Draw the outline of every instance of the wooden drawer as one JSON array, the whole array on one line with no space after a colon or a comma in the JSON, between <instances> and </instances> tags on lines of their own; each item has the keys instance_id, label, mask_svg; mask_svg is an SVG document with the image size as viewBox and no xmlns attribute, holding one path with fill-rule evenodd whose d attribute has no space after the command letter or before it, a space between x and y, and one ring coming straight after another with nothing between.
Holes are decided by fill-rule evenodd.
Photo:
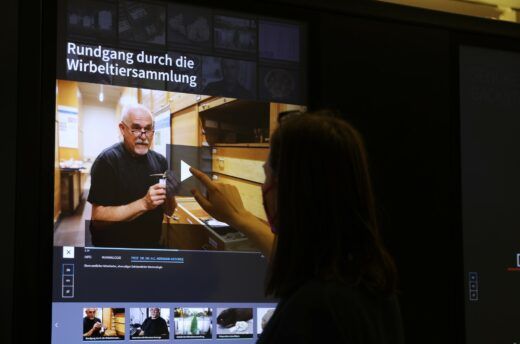
<instances>
[{"instance_id":1,"label":"wooden drawer","mask_svg":"<svg viewBox=\"0 0 520 344\"><path fill-rule=\"evenodd\" d=\"M191 146L199 146L199 141L200 129L198 112L196 106L193 106L174 113L171 119L171 143L173 144Z\"/></svg>"},{"instance_id":2,"label":"wooden drawer","mask_svg":"<svg viewBox=\"0 0 520 344\"><path fill-rule=\"evenodd\" d=\"M115 329L118 336L124 336L125 334L125 325L123 324L115 324Z\"/></svg>"},{"instance_id":3,"label":"wooden drawer","mask_svg":"<svg viewBox=\"0 0 520 344\"><path fill-rule=\"evenodd\" d=\"M201 217L208 216L200 207L196 201L191 197L184 198L179 196L177 199L178 205L174 213L178 220L170 220L169 224L163 224L163 243L170 248L192 250L200 250L206 248L208 239L208 232L204 225L200 223L196 217L199 216Z\"/></svg>"},{"instance_id":4,"label":"wooden drawer","mask_svg":"<svg viewBox=\"0 0 520 344\"><path fill-rule=\"evenodd\" d=\"M196 224L199 222L191 214L184 210L182 205L178 205L174 213L178 218L178 220L173 222L183 224Z\"/></svg>"},{"instance_id":5,"label":"wooden drawer","mask_svg":"<svg viewBox=\"0 0 520 344\"><path fill-rule=\"evenodd\" d=\"M102 323L105 328L110 329L112 328L113 314L112 308L103 308L102 311Z\"/></svg>"},{"instance_id":6,"label":"wooden drawer","mask_svg":"<svg viewBox=\"0 0 520 344\"><path fill-rule=\"evenodd\" d=\"M217 147L213 149L212 160L212 168L213 172L243 179L259 183L263 183L265 180L265 175L263 167L264 162L267 160L269 152L269 148L261 147L263 148L225 147Z\"/></svg>"},{"instance_id":7,"label":"wooden drawer","mask_svg":"<svg viewBox=\"0 0 520 344\"><path fill-rule=\"evenodd\" d=\"M125 335L125 319L124 315L116 314L114 319L115 319L114 323L117 334L121 336L121 335Z\"/></svg>"},{"instance_id":8,"label":"wooden drawer","mask_svg":"<svg viewBox=\"0 0 520 344\"><path fill-rule=\"evenodd\" d=\"M187 250L201 250L206 249L208 238L208 230L202 225L178 224L172 223L174 224L163 224L165 233L162 243L164 244L169 248Z\"/></svg>"},{"instance_id":9,"label":"wooden drawer","mask_svg":"<svg viewBox=\"0 0 520 344\"><path fill-rule=\"evenodd\" d=\"M230 184L236 186L239 192L243 202L245 208L253 214L258 217L264 220L268 220L267 219L263 206L262 197L261 184L239 179L216 173L213 174L217 177L217 181L220 182Z\"/></svg>"},{"instance_id":10,"label":"wooden drawer","mask_svg":"<svg viewBox=\"0 0 520 344\"><path fill-rule=\"evenodd\" d=\"M236 100L235 98L221 97L216 97L218 98L213 98L206 101L202 102L198 105L198 108L199 112L205 111L219 106Z\"/></svg>"},{"instance_id":11,"label":"wooden drawer","mask_svg":"<svg viewBox=\"0 0 520 344\"><path fill-rule=\"evenodd\" d=\"M181 110L206 100L210 98L211 96L180 93L169 93L170 107L170 113L174 113Z\"/></svg>"}]
</instances>

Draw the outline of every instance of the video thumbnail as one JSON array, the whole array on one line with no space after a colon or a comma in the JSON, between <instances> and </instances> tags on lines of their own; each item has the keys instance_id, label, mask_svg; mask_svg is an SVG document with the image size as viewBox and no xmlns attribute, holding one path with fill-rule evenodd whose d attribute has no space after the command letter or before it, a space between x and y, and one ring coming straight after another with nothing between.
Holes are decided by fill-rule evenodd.
<instances>
[{"instance_id":1,"label":"video thumbnail","mask_svg":"<svg viewBox=\"0 0 520 344\"><path fill-rule=\"evenodd\" d=\"M257 334L260 335L264 330L272 316L275 310L275 308L258 308L257 311L257 318L256 316L257 322Z\"/></svg>"},{"instance_id":2,"label":"video thumbnail","mask_svg":"<svg viewBox=\"0 0 520 344\"><path fill-rule=\"evenodd\" d=\"M170 308L149 307L151 308L130 308L130 340L152 340L169 339L170 327L169 328L170 320Z\"/></svg>"},{"instance_id":3,"label":"video thumbnail","mask_svg":"<svg viewBox=\"0 0 520 344\"><path fill-rule=\"evenodd\" d=\"M217 338L253 338L253 308L217 308Z\"/></svg>"},{"instance_id":4,"label":"video thumbnail","mask_svg":"<svg viewBox=\"0 0 520 344\"><path fill-rule=\"evenodd\" d=\"M174 313L174 320L175 326L174 335L175 339L212 339L212 310L209 308L175 308Z\"/></svg>"},{"instance_id":5,"label":"video thumbnail","mask_svg":"<svg viewBox=\"0 0 520 344\"><path fill-rule=\"evenodd\" d=\"M83 322L83 341L98 340L124 340L125 336L125 308L83 308L84 315Z\"/></svg>"}]
</instances>

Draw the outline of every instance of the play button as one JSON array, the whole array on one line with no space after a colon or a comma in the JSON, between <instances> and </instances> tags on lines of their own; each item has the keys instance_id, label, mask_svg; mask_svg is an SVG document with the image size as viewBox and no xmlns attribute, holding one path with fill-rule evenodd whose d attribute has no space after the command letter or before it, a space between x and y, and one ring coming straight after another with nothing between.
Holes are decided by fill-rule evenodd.
<instances>
[{"instance_id":1,"label":"play button","mask_svg":"<svg viewBox=\"0 0 520 344\"><path fill-rule=\"evenodd\" d=\"M205 188L196 178L192 177L192 173L190 171L190 167L196 168L209 175L212 170L212 157L211 148L206 146L204 147L180 145L176 144L172 145L170 143L167 147L167 160L168 158L170 168L173 172L176 178L180 182L180 186L176 194L177 196L186 197L193 197L191 190L194 189L198 189L205 193Z\"/></svg>"},{"instance_id":2,"label":"play button","mask_svg":"<svg viewBox=\"0 0 520 344\"><path fill-rule=\"evenodd\" d=\"M191 177L192 175L192 174L189 169L191 167L187 163L182 160L180 162L182 163L180 164L181 170L181 179L180 177L181 182Z\"/></svg>"}]
</instances>

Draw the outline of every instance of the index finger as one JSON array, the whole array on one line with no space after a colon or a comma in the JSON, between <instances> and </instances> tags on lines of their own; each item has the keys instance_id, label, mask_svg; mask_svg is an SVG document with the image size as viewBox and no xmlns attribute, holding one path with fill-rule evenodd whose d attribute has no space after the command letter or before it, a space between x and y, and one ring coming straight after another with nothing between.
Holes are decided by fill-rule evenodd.
<instances>
[{"instance_id":1,"label":"index finger","mask_svg":"<svg viewBox=\"0 0 520 344\"><path fill-rule=\"evenodd\" d=\"M205 174L201 171L195 168L191 167L190 168L190 172L200 181L209 189L210 188L214 188L214 186L212 180Z\"/></svg>"}]
</instances>

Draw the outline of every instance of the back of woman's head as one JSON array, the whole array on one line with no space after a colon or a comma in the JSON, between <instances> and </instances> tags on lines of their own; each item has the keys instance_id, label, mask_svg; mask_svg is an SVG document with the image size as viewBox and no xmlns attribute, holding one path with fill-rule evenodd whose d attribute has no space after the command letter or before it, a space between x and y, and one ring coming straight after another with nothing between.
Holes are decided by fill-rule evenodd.
<instances>
[{"instance_id":1,"label":"back of woman's head","mask_svg":"<svg viewBox=\"0 0 520 344\"><path fill-rule=\"evenodd\" d=\"M291 116L282 122L272 136L269 163L277 180L277 224L278 232L273 252L267 284L267 293L280 297L287 296L303 283L311 279L331 279L362 286L389 294L395 290L395 268L380 239L371 184L368 171L367 159L362 139L359 133L345 121L326 112Z\"/></svg>"}]
</instances>

